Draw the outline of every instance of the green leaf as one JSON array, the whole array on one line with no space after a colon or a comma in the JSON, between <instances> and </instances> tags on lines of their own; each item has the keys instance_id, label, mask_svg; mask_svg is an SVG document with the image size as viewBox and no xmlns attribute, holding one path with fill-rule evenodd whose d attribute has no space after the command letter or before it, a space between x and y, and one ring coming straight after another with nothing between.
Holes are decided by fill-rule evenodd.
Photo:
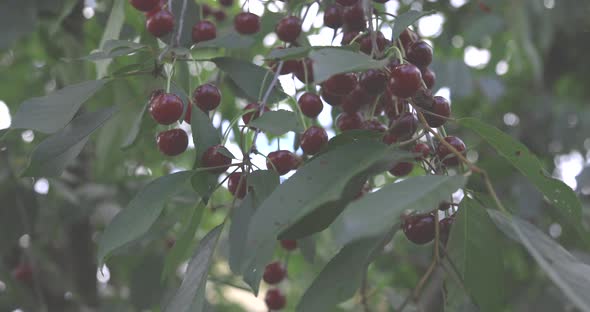
<instances>
[{"instance_id":1,"label":"green leaf","mask_svg":"<svg viewBox=\"0 0 590 312\"><path fill-rule=\"evenodd\" d=\"M191 177L191 183L193 190L201 196L202 200L206 203L208 202L216 187L218 183L218 175L210 173L207 171L198 171Z\"/></svg>"},{"instance_id":2,"label":"green leaf","mask_svg":"<svg viewBox=\"0 0 590 312\"><path fill-rule=\"evenodd\" d=\"M196 163L199 164L202 156L206 150L210 147L218 144L221 142L221 138L219 132L212 124L209 116L200 109L194 107L191 111L191 126L194 144L196 152Z\"/></svg>"},{"instance_id":3,"label":"green leaf","mask_svg":"<svg viewBox=\"0 0 590 312\"><path fill-rule=\"evenodd\" d=\"M310 48L306 47L289 47L291 48L279 49L275 49L271 51L267 57L267 59L273 60L276 59L286 60L302 58L308 55Z\"/></svg>"},{"instance_id":4,"label":"green leaf","mask_svg":"<svg viewBox=\"0 0 590 312\"><path fill-rule=\"evenodd\" d=\"M104 231L99 240L97 256L99 264L114 250L140 237L149 230L159 216L169 198L181 190L183 186L194 173L190 171L182 171L155 179L143 188L131 201L124 210L117 214Z\"/></svg>"},{"instance_id":5,"label":"green leaf","mask_svg":"<svg viewBox=\"0 0 590 312\"><path fill-rule=\"evenodd\" d=\"M274 111L266 112L258 118L252 120L249 124L250 125L259 129L266 133L273 135L279 136L284 134L290 131L297 132L301 132L304 130L296 113L291 111L283 110Z\"/></svg>"},{"instance_id":6,"label":"green leaf","mask_svg":"<svg viewBox=\"0 0 590 312\"><path fill-rule=\"evenodd\" d=\"M204 302L202 297L199 304L195 304L196 297L204 293L208 273L216 246L223 228L223 223L209 232L200 242L198 247L188 265L187 272L179 289L163 311L166 312L177 312L202 311Z\"/></svg>"},{"instance_id":7,"label":"green leaf","mask_svg":"<svg viewBox=\"0 0 590 312\"><path fill-rule=\"evenodd\" d=\"M387 64L388 60L374 60L368 55L351 51L345 48L329 47L325 48L314 50L309 53L309 58L313 60L313 71L315 82L318 83L326 80L334 74L350 72L363 71L369 69L383 68Z\"/></svg>"},{"instance_id":8,"label":"green leaf","mask_svg":"<svg viewBox=\"0 0 590 312\"><path fill-rule=\"evenodd\" d=\"M223 71L227 74L227 75L249 99L249 100L256 101L260 100L259 95L267 90L273 79L274 73L264 68L247 61L226 57L211 59ZM277 83L271 92L267 102L267 104L272 104L280 101L286 98L288 96L282 90L279 83Z\"/></svg>"},{"instance_id":9,"label":"green leaf","mask_svg":"<svg viewBox=\"0 0 590 312\"><path fill-rule=\"evenodd\" d=\"M571 302L582 311L590 311L590 270L590 265L582 262L577 259L564 248L533 225L523 220L513 216L509 217L497 211L487 209L487 212L501 231L511 238L522 244L528 252L547 275Z\"/></svg>"},{"instance_id":10,"label":"green leaf","mask_svg":"<svg viewBox=\"0 0 590 312\"><path fill-rule=\"evenodd\" d=\"M440 202L466 184L466 178L460 175L456 176L448 176L430 175L411 177L400 182L389 184L383 187L378 191L368 194L350 204L344 212L335 223L336 240L343 244L363 238L374 236L384 232L394 224L398 223L400 215L406 210L421 211L429 211L437 207Z\"/></svg>"},{"instance_id":11,"label":"green leaf","mask_svg":"<svg viewBox=\"0 0 590 312\"><path fill-rule=\"evenodd\" d=\"M18 110L12 118L11 128L16 129L30 129L39 131L43 133L54 133L68 124L72 119L82 104L88 100L92 95L104 86L107 80L93 80L71 85L43 97L34 98L27 100L21 104Z\"/></svg>"},{"instance_id":12,"label":"green leaf","mask_svg":"<svg viewBox=\"0 0 590 312\"><path fill-rule=\"evenodd\" d=\"M316 254L316 247L315 236L310 236L302 239L298 241L298 244L301 251L303 257L308 263L313 264L315 260Z\"/></svg>"},{"instance_id":13,"label":"green leaf","mask_svg":"<svg viewBox=\"0 0 590 312\"><path fill-rule=\"evenodd\" d=\"M121 149L127 149L134 145L137 140L139 133L140 133L143 120L146 115L146 112L149 106L149 100L143 107L143 109L137 114L135 116L128 133L124 141L121 145Z\"/></svg>"},{"instance_id":14,"label":"green leaf","mask_svg":"<svg viewBox=\"0 0 590 312\"><path fill-rule=\"evenodd\" d=\"M14 41L28 33L33 32L37 26L37 18L38 14L36 1L32 0L20 0L18 1L4 2L1 10L0 11L0 50L5 50L11 47Z\"/></svg>"},{"instance_id":15,"label":"green leaf","mask_svg":"<svg viewBox=\"0 0 590 312\"><path fill-rule=\"evenodd\" d=\"M488 311L493 312L503 310L503 304L505 300L503 275L504 273L502 253L502 248L498 239L498 231L484 208L472 199L466 198L461 202L461 206L456 215L452 226L449 240L447 246L449 257L457 269L465 288L478 306L480 310L484 312ZM448 282L448 286L460 287Z\"/></svg>"},{"instance_id":16,"label":"green leaf","mask_svg":"<svg viewBox=\"0 0 590 312\"><path fill-rule=\"evenodd\" d=\"M392 37L394 40L398 38L401 33L408 27L414 23L420 18L424 16L430 15L435 13L435 11L428 11L424 12L420 11L411 10L399 15L395 18L394 25L392 31Z\"/></svg>"},{"instance_id":17,"label":"green leaf","mask_svg":"<svg viewBox=\"0 0 590 312\"><path fill-rule=\"evenodd\" d=\"M86 113L75 118L64 128L56 133L47 138L35 148L31 157L29 165L22 174L24 176L59 176L65 168L81 151L91 134L100 127L116 113L118 107L112 107L95 112Z\"/></svg>"},{"instance_id":18,"label":"green leaf","mask_svg":"<svg viewBox=\"0 0 590 312\"><path fill-rule=\"evenodd\" d=\"M215 39L197 43L194 48L198 49L201 48L215 48L238 49L243 49L252 46L255 42L254 38L248 36L244 36L237 33L232 30L227 32L223 34L219 34Z\"/></svg>"},{"instance_id":19,"label":"green leaf","mask_svg":"<svg viewBox=\"0 0 590 312\"><path fill-rule=\"evenodd\" d=\"M125 0L114 0L110 15L105 28L100 44L101 47L104 47L105 43L110 40L118 39L122 30L125 19ZM112 59L104 59L106 60L97 61L96 64L97 78L100 79L106 76L108 68L112 61Z\"/></svg>"},{"instance_id":20,"label":"green leaf","mask_svg":"<svg viewBox=\"0 0 590 312\"><path fill-rule=\"evenodd\" d=\"M102 46L101 50L96 51L84 57L80 58L80 60L85 60L94 61L110 59L115 58L121 56L128 55L137 51L141 49L145 48L145 45L126 40L107 40Z\"/></svg>"}]
</instances>

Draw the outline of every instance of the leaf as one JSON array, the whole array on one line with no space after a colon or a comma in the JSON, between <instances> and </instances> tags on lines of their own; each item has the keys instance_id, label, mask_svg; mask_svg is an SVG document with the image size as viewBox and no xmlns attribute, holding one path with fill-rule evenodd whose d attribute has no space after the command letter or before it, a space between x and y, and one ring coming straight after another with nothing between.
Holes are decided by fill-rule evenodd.
<instances>
[{"instance_id":1,"label":"leaf","mask_svg":"<svg viewBox=\"0 0 590 312\"><path fill-rule=\"evenodd\" d=\"M200 165L201 158L205 151L210 147L218 144L221 142L221 138L219 132L212 124L209 116L200 109L194 107L191 111L191 126L194 144L196 152L196 163Z\"/></svg>"},{"instance_id":2,"label":"leaf","mask_svg":"<svg viewBox=\"0 0 590 312\"><path fill-rule=\"evenodd\" d=\"M500 230L512 239L522 244L529 253L541 268L571 302L582 311L590 311L590 273L590 266L578 260L559 244L550 238L533 225L523 220L513 216L508 217L497 211L487 209L487 211Z\"/></svg>"},{"instance_id":3,"label":"leaf","mask_svg":"<svg viewBox=\"0 0 590 312\"><path fill-rule=\"evenodd\" d=\"M310 236L302 239L298 241L299 247L301 251L303 257L308 263L313 264L315 260L316 254L316 247L315 238L314 236Z\"/></svg>"},{"instance_id":4,"label":"leaf","mask_svg":"<svg viewBox=\"0 0 590 312\"><path fill-rule=\"evenodd\" d=\"M144 187L131 201L124 210L117 214L110 224L106 227L99 240L97 256L99 264L114 250L136 239L149 230L163 210L165 204L169 198L181 190L183 186L194 173L190 171L183 171L161 177L154 180Z\"/></svg>"},{"instance_id":5,"label":"leaf","mask_svg":"<svg viewBox=\"0 0 590 312\"><path fill-rule=\"evenodd\" d=\"M472 199L466 198L461 202L461 206L456 215L452 226L449 240L447 246L449 257L457 269L466 289L482 312L488 311L493 312L503 310L503 304L505 300L503 275L504 273L502 253L502 248L498 239L498 232L494 224L487 214L485 209Z\"/></svg>"},{"instance_id":6,"label":"leaf","mask_svg":"<svg viewBox=\"0 0 590 312\"><path fill-rule=\"evenodd\" d=\"M105 28L100 44L100 46L104 46L108 40L118 39L122 30L125 19L125 0L114 0L110 15ZM106 76L107 72L109 66L113 59L104 59L106 60L97 61L96 64L97 78L100 79Z\"/></svg>"},{"instance_id":7,"label":"leaf","mask_svg":"<svg viewBox=\"0 0 590 312\"><path fill-rule=\"evenodd\" d=\"M296 113L291 111L283 110L278 110L276 111L272 111L266 112L259 117L250 121L249 125L250 125L272 135L280 136L290 131L297 132L301 132L304 130L302 126Z\"/></svg>"},{"instance_id":8,"label":"leaf","mask_svg":"<svg viewBox=\"0 0 590 312\"><path fill-rule=\"evenodd\" d=\"M437 207L439 203L461 187L466 183L466 178L460 175L456 176L448 176L431 175L411 177L400 182L389 184L377 191L366 195L350 204L335 223L336 238L339 243L344 244L367 237L372 237L384 232L394 224L398 223L400 215L406 210L421 211L429 211Z\"/></svg>"},{"instance_id":9,"label":"leaf","mask_svg":"<svg viewBox=\"0 0 590 312\"><path fill-rule=\"evenodd\" d=\"M166 312L176 312L203 311L204 300L201 301L201 307L193 304L199 292L204 293L204 289L207 281L207 276L212 260L213 254L223 228L223 223L209 232L201 241L198 247L188 265L187 272L180 287L170 302L163 311Z\"/></svg>"},{"instance_id":10,"label":"leaf","mask_svg":"<svg viewBox=\"0 0 590 312\"><path fill-rule=\"evenodd\" d=\"M110 59L115 58L121 56L128 55L137 51L141 49L145 48L145 45L126 40L108 40L102 45L102 49L94 52L84 57L80 58L80 60L85 60L94 61Z\"/></svg>"},{"instance_id":11,"label":"leaf","mask_svg":"<svg viewBox=\"0 0 590 312\"><path fill-rule=\"evenodd\" d=\"M204 202L204 204L208 202L216 187L218 183L218 175L210 173L207 171L198 171L191 177L191 183L193 190L199 194Z\"/></svg>"},{"instance_id":12,"label":"leaf","mask_svg":"<svg viewBox=\"0 0 590 312\"><path fill-rule=\"evenodd\" d=\"M37 19L37 1L31 0L21 0L17 1L6 2L2 3L5 4L0 11L0 50L5 50L10 48L14 41L28 33L33 32L37 27L38 22Z\"/></svg>"},{"instance_id":13,"label":"leaf","mask_svg":"<svg viewBox=\"0 0 590 312\"><path fill-rule=\"evenodd\" d=\"M214 39L197 43L194 48L198 49L201 48L215 48L238 49L242 49L247 48L253 45L256 41L250 36L246 36L240 35L234 31L230 31L224 34L220 34Z\"/></svg>"},{"instance_id":14,"label":"leaf","mask_svg":"<svg viewBox=\"0 0 590 312\"><path fill-rule=\"evenodd\" d=\"M309 58L313 60L313 70L315 82L318 83L326 80L334 74L350 72L362 71L370 69L375 69L382 68L387 64L387 60L374 60L368 55L351 51L345 48L329 47L311 51L309 54Z\"/></svg>"},{"instance_id":15,"label":"leaf","mask_svg":"<svg viewBox=\"0 0 590 312\"><path fill-rule=\"evenodd\" d=\"M59 176L65 168L74 158L78 156L91 134L100 127L116 113L118 107L111 107L96 112L86 113L75 118L64 128L56 133L47 138L36 147L33 152L28 166L21 175L25 176Z\"/></svg>"},{"instance_id":16,"label":"leaf","mask_svg":"<svg viewBox=\"0 0 590 312\"><path fill-rule=\"evenodd\" d=\"M259 101L259 94L266 92L273 79L274 73L262 67L256 65L247 61L226 57L224 57L211 59L222 71L224 71L228 76L251 101ZM280 101L286 98L288 96L282 90L278 81L277 83L271 92L266 104L272 104Z\"/></svg>"},{"instance_id":17,"label":"leaf","mask_svg":"<svg viewBox=\"0 0 590 312\"><path fill-rule=\"evenodd\" d=\"M22 103L12 119L11 129L30 129L39 131L43 133L54 133L68 124L72 119L82 104L86 101L96 92L104 86L107 80L93 80L67 86L46 96L29 99Z\"/></svg>"},{"instance_id":18,"label":"leaf","mask_svg":"<svg viewBox=\"0 0 590 312\"><path fill-rule=\"evenodd\" d=\"M399 15L395 18L394 25L392 31L392 37L394 40L397 39L404 30L414 23L420 18L424 16L430 15L435 13L435 11L428 11L424 12L420 11L410 10Z\"/></svg>"},{"instance_id":19,"label":"leaf","mask_svg":"<svg viewBox=\"0 0 590 312\"><path fill-rule=\"evenodd\" d=\"M139 134L141 130L141 126L144 118L147 115L145 114L150 103L147 101L140 113L136 114L128 133L124 141L121 145L121 149L126 149L134 145L137 140Z\"/></svg>"},{"instance_id":20,"label":"leaf","mask_svg":"<svg viewBox=\"0 0 590 312\"><path fill-rule=\"evenodd\" d=\"M275 49L271 51L267 57L267 59L273 60L276 59L286 60L302 58L308 55L310 48L306 47L289 47L291 48L279 49Z\"/></svg>"}]
</instances>

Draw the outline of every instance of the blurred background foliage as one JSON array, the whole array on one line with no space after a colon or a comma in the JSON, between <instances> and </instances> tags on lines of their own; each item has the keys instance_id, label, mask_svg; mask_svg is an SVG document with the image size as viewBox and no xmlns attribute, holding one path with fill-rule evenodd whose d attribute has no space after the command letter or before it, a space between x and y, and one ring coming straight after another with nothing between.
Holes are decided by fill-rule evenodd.
<instances>
[{"instance_id":1,"label":"blurred background foliage","mask_svg":"<svg viewBox=\"0 0 590 312\"><path fill-rule=\"evenodd\" d=\"M166 81L148 75L113 81L86 104L87 110L117 103L122 112L97 133L79 156L59 179L17 179L34 147L44 136L30 131L3 132L0 151L0 311L40 311L43 305L50 311L154 311L179 286L180 276L159 281L169 243L177 237L186 224L189 211L194 208L194 198L182 193L172 200L154 228L137 243L118 253L101 272L97 270L95 247L98 233L150 178L163 175L176 168L191 168L192 160L188 152L171 162L163 159L154 144L155 122L145 117L138 142L126 151L118 148L125 139L130 124L142 110L151 91L164 86ZM584 216L588 217L590 201L590 170L586 169L590 146L590 88L588 52L590 48L590 2L575 0L503 0L401 1L391 0L387 7L402 12L410 8L438 12L417 22L419 32L434 44L435 52L436 90L451 97L454 117L474 116L493 124L521 141L540 157L548 170L578 191L585 205ZM97 78L97 66L92 62L77 60L99 47L114 0L3 0L0 9L0 89L2 129L8 127L6 107L13 114L21 102L33 96L41 96L70 84ZM576 250L578 243L571 229L557 223L553 209L527 181L473 134L450 124L447 130L462 137L470 149L469 157L488 170L506 205L517 214L540 227L586 262L590 262L590 255ZM410 244L399 234L372 267L370 273L376 292L372 303L378 311L392 311L415 284L428 264L430 251ZM573 309L519 246L504 240L504 255L509 303L505 311L567 311ZM208 298L216 311L266 311L262 302L239 288L245 285L230 274L227 264L227 243L222 236L213 268ZM289 258L289 311L322 266L336 251L328 234L317 240L315 263L309 264L298 251ZM224 217L224 204L232 200L229 193L221 188L211 200L193 244ZM120 39L135 39L138 35L143 43L154 43L144 32L144 18L124 1L125 12ZM115 59L109 68L110 73L127 68L151 68L156 55L151 50ZM15 281L10 272L24 259L35 259L36 288ZM223 86L222 120L232 120L239 110L232 88ZM443 305L437 284L427 288L422 300L427 311L441 311ZM229 52L249 60L269 52L260 35L253 47L245 51ZM357 297L338 307L335 311L360 311ZM220 27L231 27L231 18L240 8L235 4ZM218 79L213 68L205 67L200 79ZM266 20L266 34L272 29L276 17L269 13ZM471 179L470 189L481 189L478 179ZM219 7L213 0L207 0L212 7ZM308 33L321 33L314 27Z\"/></svg>"}]
</instances>

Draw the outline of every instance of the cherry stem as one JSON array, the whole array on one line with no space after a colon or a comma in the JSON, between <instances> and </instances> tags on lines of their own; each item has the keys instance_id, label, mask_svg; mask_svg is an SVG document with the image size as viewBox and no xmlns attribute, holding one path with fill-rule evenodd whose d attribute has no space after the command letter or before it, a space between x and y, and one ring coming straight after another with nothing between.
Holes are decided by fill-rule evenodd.
<instances>
[{"instance_id":1,"label":"cherry stem","mask_svg":"<svg viewBox=\"0 0 590 312\"><path fill-rule=\"evenodd\" d=\"M366 312L371 312L371 310L368 303L367 288L368 290L368 281L367 277L368 273L368 267L367 267L363 275L363 277L360 291L361 297L361 304L363 307L363 311Z\"/></svg>"}]
</instances>

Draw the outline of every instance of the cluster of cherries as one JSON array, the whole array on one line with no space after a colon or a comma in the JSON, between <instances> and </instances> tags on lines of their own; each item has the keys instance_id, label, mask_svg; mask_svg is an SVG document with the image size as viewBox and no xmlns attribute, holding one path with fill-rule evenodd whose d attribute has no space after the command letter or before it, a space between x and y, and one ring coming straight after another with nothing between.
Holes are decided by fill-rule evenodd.
<instances>
[{"instance_id":1,"label":"cluster of cherries","mask_svg":"<svg viewBox=\"0 0 590 312\"><path fill-rule=\"evenodd\" d=\"M274 261L265 267L262 278L267 285L275 286L281 283L287 276L287 266L280 261ZM287 302L286 297L279 288L273 288L268 290L265 296L265 302L269 310L280 310L284 308ZM287 252L291 252L297 248L297 241L293 240L281 240L280 243L283 249Z\"/></svg>"}]
</instances>

